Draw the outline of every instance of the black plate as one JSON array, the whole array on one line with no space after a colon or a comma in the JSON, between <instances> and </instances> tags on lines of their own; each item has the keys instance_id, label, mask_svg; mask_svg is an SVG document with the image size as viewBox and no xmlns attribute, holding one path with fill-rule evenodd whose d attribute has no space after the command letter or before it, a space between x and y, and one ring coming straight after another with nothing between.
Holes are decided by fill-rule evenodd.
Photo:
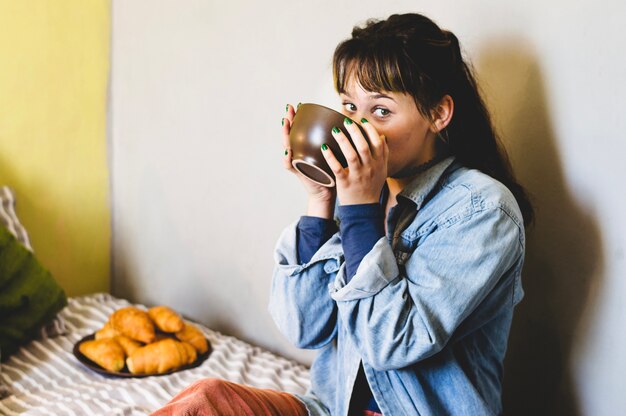
<instances>
[{"instance_id":1,"label":"black plate","mask_svg":"<svg viewBox=\"0 0 626 416\"><path fill-rule=\"evenodd\" d=\"M170 374L188 369L194 368L198 366L206 360L212 351L211 345L207 338L208 349L205 353L199 354L196 360L192 363L185 366L162 373L154 374L134 374L129 372L126 366L119 372L114 372L106 370L87 358L79 351L79 347L83 342L95 339L95 333L86 336L74 344L73 352L74 356L84 365L94 371L102 375L114 377L137 378L152 376L161 376Z\"/></svg>"}]
</instances>

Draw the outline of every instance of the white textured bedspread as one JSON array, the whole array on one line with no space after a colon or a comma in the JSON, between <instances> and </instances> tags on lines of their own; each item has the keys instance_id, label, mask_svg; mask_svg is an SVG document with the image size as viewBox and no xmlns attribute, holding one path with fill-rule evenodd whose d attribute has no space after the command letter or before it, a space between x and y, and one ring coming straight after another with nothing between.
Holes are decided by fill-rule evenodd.
<instances>
[{"instance_id":1,"label":"white textured bedspread","mask_svg":"<svg viewBox=\"0 0 626 416\"><path fill-rule=\"evenodd\" d=\"M309 373L306 367L239 340L199 326L211 343L214 350L207 360L198 367L168 375L142 378L109 378L94 372L82 365L72 354L73 345L83 337L97 331L114 311L131 303L104 293L69 299L69 305L59 314L66 325L67 333L59 336L33 341L3 363L0 373L0 383L9 388L11 394L0 401L0 415L145 415L160 407L186 386L201 378L216 377L261 388L270 388L295 393L304 393L309 385Z\"/></svg>"}]
</instances>

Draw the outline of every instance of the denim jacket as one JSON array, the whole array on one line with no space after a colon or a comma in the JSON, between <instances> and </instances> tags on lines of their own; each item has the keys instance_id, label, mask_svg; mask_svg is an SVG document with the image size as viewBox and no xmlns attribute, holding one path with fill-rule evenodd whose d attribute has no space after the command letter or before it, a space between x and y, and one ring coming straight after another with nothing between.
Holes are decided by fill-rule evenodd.
<instances>
[{"instance_id":1,"label":"denim jacket","mask_svg":"<svg viewBox=\"0 0 626 416\"><path fill-rule=\"evenodd\" d=\"M277 244L269 310L280 331L297 347L320 350L311 367L311 389L301 398L311 415L347 415L353 387L361 362L373 394L384 416L423 415L493 415L502 413L501 398L502 368L514 306L522 299L521 274L524 257L525 236L522 216L514 197L504 185L479 171L466 168L450 157L417 176L397 197L398 204L390 210L387 220L388 232L362 260L353 278L347 283L340 233L333 235L306 264L299 264L297 256L296 222L283 231Z\"/></svg>"}]
</instances>

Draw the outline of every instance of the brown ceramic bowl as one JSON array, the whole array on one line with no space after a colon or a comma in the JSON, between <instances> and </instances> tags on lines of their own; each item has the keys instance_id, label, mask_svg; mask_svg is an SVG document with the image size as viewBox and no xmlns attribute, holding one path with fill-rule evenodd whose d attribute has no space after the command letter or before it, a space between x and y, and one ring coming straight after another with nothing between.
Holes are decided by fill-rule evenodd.
<instances>
[{"instance_id":1,"label":"brown ceramic bowl","mask_svg":"<svg viewBox=\"0 0 626 416\"><path fill-rule=\"evenodd\" d=\"M292 166L309 179L321 185L328 187L335 186L334 174L324 158L321 148L322 144L326 143L343 167L348 166L345 158L331 132L333 127L337 127L347 136L354 147L349 134L344 125L344 115L332 109L316 104L307 103L300 105L293 120L289 136L292 153ZM365 139L369 140L361 125L353 121L361 131Z\"/></svg>"}]
</instances>

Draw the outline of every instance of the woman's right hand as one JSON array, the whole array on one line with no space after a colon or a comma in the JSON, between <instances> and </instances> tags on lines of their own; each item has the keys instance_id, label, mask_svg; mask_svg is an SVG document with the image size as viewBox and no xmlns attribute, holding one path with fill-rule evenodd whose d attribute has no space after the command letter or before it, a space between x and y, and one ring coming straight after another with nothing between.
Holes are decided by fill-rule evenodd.
<instances>
[{"instance_id":1,"label":"woman's right hand","mask_svg":"<svg viewBox=\"0 0 626 416\"><path fill-rule=\"evenodd\" d=\"M303 185L308 195L308 202L307 215L330 219L333 219L336 194L336 187L331 188L320 185L310 180L292 166L292 150L290 147L289 135L292 123L296 113L296 109L292 105L288 104L286 114L283 119L282 126L283 146L285 150L283 161L285 169L291 172L297 176Z\"/></svg>"}]
</instances>

